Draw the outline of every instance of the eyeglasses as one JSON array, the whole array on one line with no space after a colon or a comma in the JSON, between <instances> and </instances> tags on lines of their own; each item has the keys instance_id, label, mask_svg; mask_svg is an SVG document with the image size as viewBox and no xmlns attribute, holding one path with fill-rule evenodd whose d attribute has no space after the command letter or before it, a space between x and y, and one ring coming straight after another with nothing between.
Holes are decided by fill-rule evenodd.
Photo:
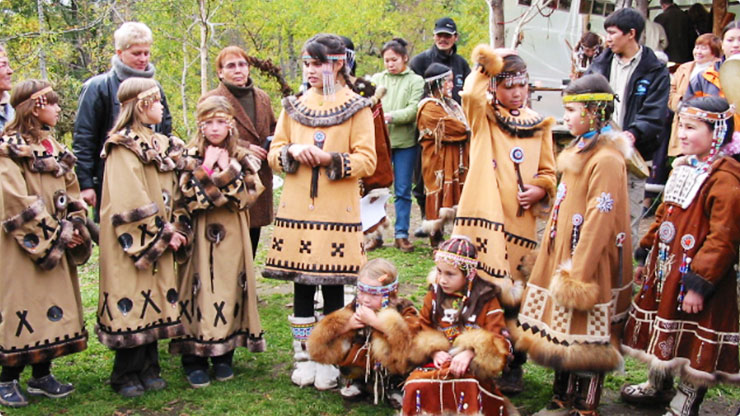
<instances>
[{"instance_id":1,"label":"eyeglasses","mask_svg":"<svg viewBox=\"0 0 740 416\"><path fill-rule=\"evenodd\" d=\"M239 61L237 62L231 62L227 63L224 67L226 69L232 70L237 68L246 68L250 65L245 61Z\"/></svg>"}]
</instances>

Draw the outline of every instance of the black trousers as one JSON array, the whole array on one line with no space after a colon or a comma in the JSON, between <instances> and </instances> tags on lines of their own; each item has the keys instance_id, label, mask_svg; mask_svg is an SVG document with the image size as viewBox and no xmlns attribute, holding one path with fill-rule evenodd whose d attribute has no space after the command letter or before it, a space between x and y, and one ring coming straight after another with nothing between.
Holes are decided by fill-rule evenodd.
<instances>
[{"instance_id":1,"label":"black trousers","mask_svg":"<svg viewBox=\"0 0 740 416\"><path fill-rule=\"evenodd\" d=\"M0 382L9 382L14 380L18 380L26 365L22 365L20 366L2 366L2 371L0 374ZM31 364L32 369L32 376L35 380L46 376L50 374L51 361L47 362L41 363Z\"/></svg>"},{"instance_id":2,"label":"black trousers","mask_svg":"<svg viewBox=\"0 0 740 416\"><path fill-rule=\"evenodd\" d=\"M317 285L306 285L298 283L294 283L294 317L310 317L314 316L314 297ZM321 289L323 296L324 303L323 312L325 316L336 310L341 309L344 305L344 289L343 285L322 285Z\"/></svg>"},{"instance_id":3,"label":"black trousers","mask_svg":"<svg viewBox=\"0 0 740 416\"><path fill-rule=\"evenodd\" d=\"M426 198L424 185L424 181L422 169L422 155L421 148L420 145L417 154L417 158L413 173L413 180L414 184L412 190L412 195L416 200L421 212L422 219L426 218L425 217L425 206Z\"/></svg>"},{"instance_id":4,"label":"black trousers","mask_svg":"<svg viewBox=\"0 0 740 416\"><path fill-rule=\"evenodd\" d=\"M261 227L251 227L249 230L250 238L252 248L253 260L256 256L256 254L259 241L261 232Z\"/></svg>"},{"instance_id":5,"label":"black trousers","mask_svg":"<svg viewBox=\"0 0 740 416\"><path fill-rule=\"evenodd\" d=\"M121 387L130 382L139 382L144 379L159 377L161 369L159 363L157 341L132 348L119 349L115 350L115 356L111 378L111 385L116 390Z\"/></svg>"},{"instance_id":6,"label":"black trousers","mask_svg":"<svg viewBox=\"0 0 740 416\"><path fill-rule=\"evenodd\" d=\"M188 354L182 355L181 360L185 373L190 374L194 371L198 370L207 371L209 367L209 358L213 365L224 363L231 367L233 362L234 349L220 356L205 357Z\"/></svg>"}]
</instances>

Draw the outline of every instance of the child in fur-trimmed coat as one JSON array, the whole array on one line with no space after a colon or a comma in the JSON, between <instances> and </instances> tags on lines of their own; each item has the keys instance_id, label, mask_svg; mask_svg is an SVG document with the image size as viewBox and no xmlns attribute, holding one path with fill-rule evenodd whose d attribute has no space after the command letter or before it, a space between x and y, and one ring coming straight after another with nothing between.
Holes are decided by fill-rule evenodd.
<instances>
[{"instance_id":1,"label":"child in fur-trimmed coat","mask_svg":"<svg viewBox=\"0 0 740 416\"><path fill-rule=\"evenodd\" d=\"M504 313L498 299L500 291L497 286L477 276L477 250L470 240L463 236L454 236L441 244L435 254L436 267L429 276L431 286L425 298L421 314L422 329L414 339L410 361L428 364L413 371L404 385L403 415L415 415L466 414L506 416L518 415L517 411L492 382L493 378L501 373L511 353L511 345L506 336Z\"/></svg>"},{"instance_id":2,"label":"child in fur-trimmed coat","mask_svg":"<svg viewBox=\"0 0 740 416\"><path fill-rule=\"evenodd\" d=\"M409 300L398 297L397 268L385 259L373 259L360 270L357 286L357 296L354 302L330 314L317 324L308 339L308 350L312 360L320 363L338 365L342 374L347 381L346 385L339 390L344 399L352 400L362 398L366 393L373 392L375 405L384 396L393 408L400 408L402 399L400 387L411 368L408 355L413 337L421 328L417 310Z\"/></svg>"}]
</instances>

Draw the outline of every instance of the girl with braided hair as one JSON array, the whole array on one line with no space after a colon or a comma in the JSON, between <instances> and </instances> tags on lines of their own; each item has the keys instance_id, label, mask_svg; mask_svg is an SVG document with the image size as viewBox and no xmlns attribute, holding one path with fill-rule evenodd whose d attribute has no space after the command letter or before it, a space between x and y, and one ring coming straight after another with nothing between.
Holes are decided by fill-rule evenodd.
<instances>
[{"instance_id":1,"label":"girl with braided hair","mask_svg":"<svg viewBox=\"0 0 740 416\"><path fill-rule=\"evenodd\" d=\"M310 361L306 341L316 322L314 299L316 286L321 285L324 303L324 315L344 307L343 284L355 284L361 266L365 263L360 206L359 179L373 173L376 163L374 131L370 101L351 91L344 43L337 35L319 34L308 40L303 48L303 69L308 88L300 94L283 98L283 107L267 159L274 170L286 172L286 177L263 275L267 277L294 281L294 315L289 317L293 330L295 368L290 379L299 386L313 385L322 390L335 388L339 372L335 366ZM337 82L340 76L346 83Z\"/></svg>"},{"instance_id":2,"label":"girl with braided hair","mask_svg":"<svg viewBox=\"0 0 740 416\"><path fill-rule=\"evenodd\" d=\"M627 137L614 129L608 121L613 110L614 94L606 78L598 74L584 76L572 82L564 91L564 122L575 139L558 156L558 169L562 174L539 254L524 292L521 309L515 329L516 349L527 352L535 363L555 369L552 401L537 415L598 415L598 407L605 373L620 368L624 363L618 347L631 293L631 244L626 169L626 160L632 152L632 147Z\"/></svg>"},{"instance_id":3,"label":"girl with braided hair","mask_svg":"<svg viewBox=\"0 0 740 416\"><path fill-rule=\"evenodd\" d=\"M516 415L516 410L500 392L493 382L493 378L499 374L505 366L511 351L511 345L507 337L503 310L498 299L500 291L497 286L482 279L477 273L477 251L473 243L466 237L453 235L450 239L441 243L435 253L435 267L428 277L430 287L424 299L420 317L422 329L414 339L410 360L423 365L411 373L404 386L403 415L477 414L488 415Z\"/></svg>"}]
</instances>

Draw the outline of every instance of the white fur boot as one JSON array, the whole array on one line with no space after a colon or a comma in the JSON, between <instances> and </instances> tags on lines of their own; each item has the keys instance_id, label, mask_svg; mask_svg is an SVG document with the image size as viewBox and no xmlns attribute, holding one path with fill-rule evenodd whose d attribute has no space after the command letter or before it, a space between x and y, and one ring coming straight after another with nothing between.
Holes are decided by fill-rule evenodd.
<instances>
[{"instance_id":1,"label":"white fur boot","mask_svg":"<svg viewBox=\"0 0 740 416\"><path fill-rule=\"evenodd\" d=\"M336 366L328 364L314 363L316 367L314 385L317 390L329 390L337 387L340 374L339 370Z\"/></svg>"},{"instance_id":2,"label":"white fur boot","mask_svg":"<svg viewBox=\"0 0 740 416\"><path fill-rule=\"evenodd\" d=\"M314 384L316 376L317 366L315 362L311 361L307 350L306 341L316 323L316 317L299 317L289 316L289 320L292 326L294 355L294 369L291 375L291 381L295 384L302 387Z\"/></svg>"}]
</instances>

